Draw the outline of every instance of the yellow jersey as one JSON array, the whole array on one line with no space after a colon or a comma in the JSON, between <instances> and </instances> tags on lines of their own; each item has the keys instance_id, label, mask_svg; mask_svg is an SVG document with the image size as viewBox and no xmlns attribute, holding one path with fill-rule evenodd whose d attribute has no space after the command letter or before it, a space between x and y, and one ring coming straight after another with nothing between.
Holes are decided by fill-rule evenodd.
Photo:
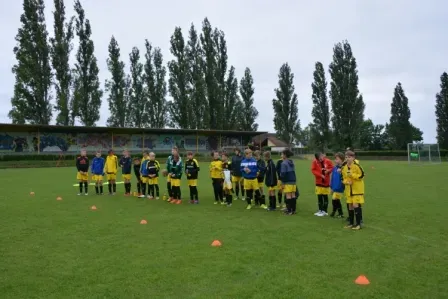
<instances>
[{"instance_id":1,"label":"yellow jersey","mask_svg":"<svg viewBox=\"0 0 448 299\"><path fill-rule=\"evenodd\" d=\"M364 189L364 178L365 174L363 169L358 163L354 162L350 166L347 164L343 165L341 172L343 180L343 184L345 185L345 192L346 196L364 195L365 190Z\"/></svg>"},{"instance_id":2,"label":"yellow jersey","mask_svg":"<svg viewBox=\"0 0 448 299\"><path fill-rule=\"evenodd\" d=\"M116 174L118 170L118 159L116 155L108 155L106 158L105 164L104 171L106 174Z\"/></svg>"},{"instance_id":3,"label":"yellow jersey","mask_svg":"<svg viewBox=\"0 0 448 299\"><path fill-rule=\"evenodd\" d=\"M223 178L223 164L221 160L215 160L210 163L210 175L212 179L217 178Z\"/></svg>"}]
</instances>

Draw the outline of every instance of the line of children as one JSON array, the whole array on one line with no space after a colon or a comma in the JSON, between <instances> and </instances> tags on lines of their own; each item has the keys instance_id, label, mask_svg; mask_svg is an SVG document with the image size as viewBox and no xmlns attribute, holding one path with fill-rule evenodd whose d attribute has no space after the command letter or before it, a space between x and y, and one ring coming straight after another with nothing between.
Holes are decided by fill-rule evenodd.
<instances>
[{"instance_id":1,"label":"line of children","mask_svg":"<svg viewBox=\"0 0 448 299\"><path fill-rule=\"evenodd\" d=\"M198 186L198 174L200 170L199 164L197 160L193 158L193 152L189 151L187 154L187 160L185 164L185 172L187 176L187 180L189 188L190 194L190 203L193 204L198 204L199 202L197 184Z\"/></svg>"},{"instance_id":2,"label":"line of children","mask_svg":"<svg viewBox=\"0 0 448 299\"><path fill-rule=\"evenodd\" d=\"M96 155L92 161L91 170L92 175L92 179L95 183L95 190L97 195L103 195L103 180L105 164L105 161L103 157L101 157L101 152L97 150Z\"/></svg>"},{"instance_id":3,"label":"line of children","mask_svg":"<svg viewBox=\"0 0 448 299\"><path fill-rule=\"evenodd\" d=\"M312 163L311 171L315 178L315 193L318 199L318 211L313 215L318 216L327 216L328 212L329 196L331 192L330 187L330 177L333 170L333 163L321 153L316 153L315 158Z\"/></svg>"}]
</instances>

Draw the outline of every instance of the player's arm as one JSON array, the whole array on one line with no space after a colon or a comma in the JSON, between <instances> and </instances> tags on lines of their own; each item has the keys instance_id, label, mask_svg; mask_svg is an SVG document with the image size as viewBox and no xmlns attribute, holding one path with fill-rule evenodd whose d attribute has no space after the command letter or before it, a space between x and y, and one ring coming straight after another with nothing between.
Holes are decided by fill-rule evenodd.
<instances>
[{"instance_id":1,"label":"player's arm","mask_svg":"<svg viewBox=\"0 0 448 299\"><path fill-rule=\"evenodd\" d=\"M193 161L195 165L196 171L199 172L200 170L199 164L197 160L195 159L193 159Z\"/></svg>"},{"instance_id":2,"label":"player's arm","mask_svg":"<svg viewBox=\"0 0 448 299\"><path fill-rule=\"evenodd\" d=\"M115 174L117 172L118 168L118 159L119 158L115 157L115 165L116 169L115 167Z\"/></svg>"},{"instance_id":3,"label":"player's arm","mask_svg":"<svg viewBox=\"0 0 448 299\"><path fill-rule=\"evenodd\" d=\"M283 184L284 182L284 178L286 177L287 169L286 165L283 162L280 166L280 179L282 182Z\"/></svg>"},{"instance_id":4,"label":"player's arm","mask_svg":"<svg viewBox=\"0 0 448 299\"><path fill-rule=\"evenodd\" d=\"M79 156L76 160L76 166L78 173L80 170L80 160Z\"/></svg>"},{"instance_id":5,"label":"player's arm","mask_svg":"<svg viewBox=\"0 0 448 299\"><path fill-rule=\"evenodd\" d=\"M334 166L332 162L329 160L328 159L326 166L326 173L329 174L332 172Z\"/></svg>"},{"instance_id":6,"label":"player's arm","mask_svg":"<svg viewBox=\"0 0 448 299\"><path fill-rule=\"evenodd\" d=\"M312 163L311 171L315 176L320 177L322 176L322 170L319 166L318 168L317 162L316 164L314 160Z\"/></svg>"},{"instance_id":7,"label":"player's arm","mask_svg":"<svg viewBox=\"0 0 448 299\"><path fill-rule=\"evenodd\" d=\"M106 157L103 170L104 173L107 173L108 168L107 170L107 163L108 165L107 161L108 157L107 159Z\"/></svg>"},{"instance_id":8,"label":"player's arm","mask_svg":"<svg viewBox=\"0 0 448 299\"><path fill-rule=\"evenodd\" d=\"M160 170L160 164L157 160L155 161L156 167L156 172L158 173Z\"/></svg>"},{"instance_id":9,"label":"player's arm","mask_svg":"<svg viewBox=\"0 0 448 299\"><path fill-rule=\"evenodd\" d=\"M351 173L351 178L354 180L359 180L363 179L364 175L365 175L364 172L363 168L358 164L355 164L354 162L355 167L353 167L353 171Z\"/></svg>"}]
</instances>

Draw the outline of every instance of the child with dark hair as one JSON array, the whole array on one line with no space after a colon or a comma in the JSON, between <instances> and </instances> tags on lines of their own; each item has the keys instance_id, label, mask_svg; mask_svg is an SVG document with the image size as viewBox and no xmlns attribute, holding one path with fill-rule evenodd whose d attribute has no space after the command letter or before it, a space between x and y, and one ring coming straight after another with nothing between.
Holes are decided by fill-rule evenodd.
<instances>
[{"instance_id":1,"label":"child with dark hair","mask_svg":"<svg viewBox=\"0 0 448 299\"><path fill-rule=\"evenodd\" d=\"M276 165L275 164L271 158L271 153L270 151L266 151L265 153L264 151L264 159L266 163L265 185L266 185L268 189L269 203L268 211L275 211L276 209L276 194L275 194L277 187L278 182L277 175Z\"/></svg>"},{"instance_id":2,"label":"child with dark hair","mask_svg":"<svg viewBox=\"0 0 448 299\"><path fill-rule=\"evenodd\" d=\"M344 190L344 186L342 182L342 177L340 171L343 165L345 157L343 153L339 152L335 154L335 165L332 171L330 186L332 193L332 204L333 210L330 216L334 218L337 211L338 213L338 218L343 218L343 211L341 201L343 194Z\"/></svg>"},{"instance_id":3,"label":"child with dark hair","mask_svg":"<svg viewBox=\"0 0 448 299\"><path fill-rule=\"evenodd\" d=\"M215 150L212 154L213 159L209 166L210 172L210 176L212 180L212 184L214 193L215 200L214 204L218 204L220 203L223 205L227 204L224 202L223 195L223 164L221 160L219 158L219 152Z\"/></svg>"},{"instance_id":4,"label":"child with dark hair","mask_svg":"<svg viewBox=\"0 0 448 299\"><path fill-rule=\"evenodd\" d=\"M333 163L321 153L315 153L315 159L312 163L311 170L312 173L315 177L315 193L318 199L318 211L313 215L320 216L328 216L328 205L329 201L328 197L331 192L330 189L330 175L333 169Z\"/></svg>"},{"instance_id":5,"label":"child with dark hair","mask_svg":"<svg viewBox=\"0 0 448 299\"><path fill-rule=\"evenodd\" d=\"M280 176L282 183L282 187L286 200L287 209L284 214L287 215L292 215L296 214L296 207L297 203L298 191L296 183L296 179L295 166L292 160L290 158L294 155L289 149L285 149L282 153L281 157L283 161L281 165Z\"/></svg>"}]
</instances>

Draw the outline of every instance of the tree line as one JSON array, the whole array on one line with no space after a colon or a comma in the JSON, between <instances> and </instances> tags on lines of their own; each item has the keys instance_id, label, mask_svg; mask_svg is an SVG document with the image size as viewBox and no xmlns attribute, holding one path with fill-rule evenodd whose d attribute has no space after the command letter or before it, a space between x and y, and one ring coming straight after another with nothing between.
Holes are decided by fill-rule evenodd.
<instances>
[{"instance_id":1,"label":"tree line","mask_svg":"<svg viewBox=\"0 0 448 299\"><path fill-rule=\"evenodd\" d=\"M254 104L254 81L249 67L245 69L243 77L238 79L235 74L235 68L228 64L226 38L223 31L213 27L206 17L199 31L192 23L186 35L179 26L175 28L170 40L170 49L173 59L165 64L161 49L145 39L143 51L136 45L127 58L123 58L118 40L112 35L109 45L107 63L109 78L102 84L98 76L99 72L90 23L79 0L74 1L75 16L66 17L64 0L54 0L54 15L53 36L48 35L44 13L44 0L24 0L20 27L16 36L17 45L13 50L17 61L12 70L15 76L14 94L11 100L12 108L8 115L15 124L50 124L54 113L56 113L56 124L68 126L80 123L85 126L95 126L100 117L100 109L103 96L107 95L110 114L106 125L114 127L204 129L254 131L258 129L257 118L258 112ZM287 62L279 68L278 87L274 91L275 97L272 101L274 128L279 138L290 144L299 142L311 148L323 150L350 147L373 150L380 149L405 149L407 143L422 141L422 132L410 122L410 111L403 87L398 82L393 95L390 121L386 124L375 124L364 116L365 105L358 87L357 64L349 43L344 41L335 45L329 71L331 78L329 92L324 67L321 62L316 62L312 86L313 121L302 130L298 110L298 98L293 84L294 74ZM448 148L448 76L445 72L441 77L441 90L436 97L437 137L442 148ZM74 43L75 38L77 42L74 66L70 65L70 56L75 49Z\"/></svg>"}]
</instances>

